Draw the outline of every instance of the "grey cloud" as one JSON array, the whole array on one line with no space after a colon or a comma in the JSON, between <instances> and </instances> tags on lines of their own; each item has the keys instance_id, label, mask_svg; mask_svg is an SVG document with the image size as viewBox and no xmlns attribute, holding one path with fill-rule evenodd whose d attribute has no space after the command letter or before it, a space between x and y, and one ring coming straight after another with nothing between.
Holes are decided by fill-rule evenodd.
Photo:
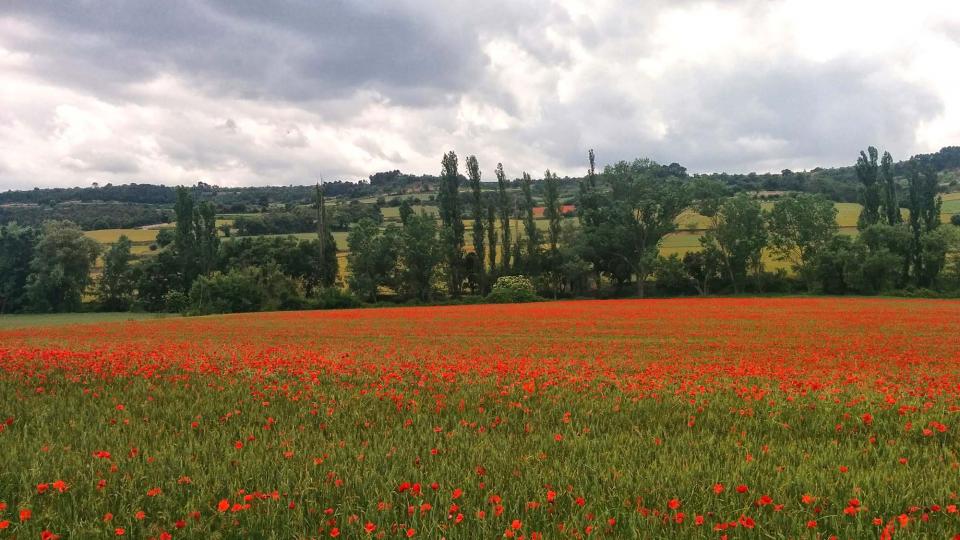
<instances>
[{"instance_id":1,"label":"grey cloud","mask_svg":"<svg viewBox=\"0 0 960 540\"><path fill-rule=\"evenodd\" d=\"M140 172L140 168L136 160L127 154L90 150L66 157L61 160L61 165L70 170L83 173L94 172L117 174L132 174Z\"/></svg>"}]
</instances>

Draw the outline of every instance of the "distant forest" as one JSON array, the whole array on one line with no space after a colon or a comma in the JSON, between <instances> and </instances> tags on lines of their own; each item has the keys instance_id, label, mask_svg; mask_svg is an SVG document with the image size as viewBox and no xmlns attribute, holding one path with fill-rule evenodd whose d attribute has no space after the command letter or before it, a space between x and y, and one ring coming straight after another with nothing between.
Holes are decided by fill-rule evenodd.
<instances>
[{"instance_id":1,"label":"distant forest","mask_svg":"<svg viewBox=\"0 0 960 540\"><path fill-rule=\"evenodd\" d=\"M366 303L509 302L541 298L805 293L838 294L957 295L960 291L960 216L956 209L960 148L950 147L900 163L871 146L849 167L763 175L689 174L679 163L665 165L646 159L615 163L598 170L591 150L583 178L562 178L548 170L538 179L525 172L517 179L508 179L501 164L488 168L486 182L476 157L444 153L439 176L412 176L396 171L378 173L359 183L336 181L314 186L223 188L204 183L178 188L139 184L19 191L0 193L0 313L91 310L205 313L354 306ZM696 243L672 252L663 250L666 238L680 234ZM855 202L847 207L849 223L840 228L838 204Z\"/></svg>"},{"instance_id":2,"label":"distant forest","mask_svg":"<svg viewBox=\"0 0 960 540\"><path fill-rule=\"evenodd\" d=\"M0 224L14 222L24 225L38 225L49 219L69 219L85 230L136 227L169 221L172 217L171 209L176 200L176 188L162 185L130 183L126 184L63 188L37 188L30 190L0 192ZM716 181L732 192L785 191L818 194L836 202L859 202L860 186L854 166L833 168L817 168L802 172L732 174L728 173L696 174L690 177ZM200 182L188 189L196 202L211 202L219 214L246 213L266 209L272 206L314 205L314 187L310 185L254 187L223 187ZM404 192L413 188L426 193L436 190L441 178L435 175L409 175L396 170L376 173L361 181L334 180L324 183L325 195L330 198L353 199ZM935 153L917 155L909 160L892 163L894 176L905 177L911 164L937 172L960 170L960 147L946 147ZM561 177L560 184L570 187L580 184L585 177ZM667 166L677 175L686 176L686 169L675 163ZM510 187L519 188L522 178L509 179ZM947 182L954 188L960 180L960 176L953 176ZM542 181L535 178L533 189L539 194ZM129 206L107 206L102 203L124 203ZM492 183L484 182L486 188L492 187ZM461 182L466 182L466 177L461 175Z\"/></svg>"}]
</instances>

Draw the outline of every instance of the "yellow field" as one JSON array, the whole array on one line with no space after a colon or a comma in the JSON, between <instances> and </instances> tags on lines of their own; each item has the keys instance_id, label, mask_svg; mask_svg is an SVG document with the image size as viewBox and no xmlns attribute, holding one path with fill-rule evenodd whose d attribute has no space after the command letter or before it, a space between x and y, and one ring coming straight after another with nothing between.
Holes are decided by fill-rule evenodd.
<instances>
[{"instance_id":1,"label":"yellow field","mask_svg":"<svg viewBox=\"0 0 960 540\"><path fill-rule=\"evenodd\" d=\"M133 243L144 242L152 242L156 240L157 230L137 229L100 229L102 230L86 231L84 234L102 244L112 244L117 242L121 236L126 235Z\"/></svg>"}]
</instances>

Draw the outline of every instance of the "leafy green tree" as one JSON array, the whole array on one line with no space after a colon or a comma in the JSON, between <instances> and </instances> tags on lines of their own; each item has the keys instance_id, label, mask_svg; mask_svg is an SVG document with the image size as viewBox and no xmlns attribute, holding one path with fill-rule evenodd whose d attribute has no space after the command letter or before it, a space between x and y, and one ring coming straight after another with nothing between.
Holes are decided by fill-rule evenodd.
<instances>
[{"instance_id":1,"label":"leafy green tree","mask_svg":"<svg viewBox=\"0 0 960 540\"><path fill-rule=\"evenodd\" d=\"M488 198L485 205L487 221L486 227L489 267L491 273L495 274L497 262L498 237L496 229L497 215L496 205L492 198Z\"/></svg>"},{"instance_id":2,"label":"leafy green tree","mask_svg":"<svg viewBox=\"0 0 960 540\"><path fill-rule=\"evenodd\" d=\"M943 266L937 262L942 258L931 251L938 245L944 245L933 240L924 243L924 237L939 228L942 199L938 193L938 180L935 172L927 167L921 172L921 167L913 161L909 178L909 208L910 212L909 223L912 234L912 245L910 261L912 263L914 283L922 288L932 286ZM924 267L925 262L931 262L929 269Z\"/></svg>"},{"instance_id":3,"label":"leafy green tree","mask_svg":"<svg viewBox=\"0 0 960 540\"><path fill-rule=\"evenodd\" d=\"M34 251L37 241L37 234L34 228L22 227L15 223L0 226L0 314L20 311L25 307L27 278L30 272L30 262L34 255Z\"/></svg>"},{"instance_id":4,"label":"leafy green tree","mask_svg":"<svg viewBox=\"0 0 960 540\"><path fill-rule=\"evenodd\" d=\"M865 154L862 150L855 166L856 176L862 185L861 192L861 203L863 207L858 220L858 228L862 229L878 223L880 219L881 192L878 183L879 166L878 161L878 150L871 145Z\"/></svg>"},{"instance_id":5,"label":"leafy green tree","mask_svg":"<svg viewBox=\"0 0 960 540\"><path fill-rule=\"evenodd\" d=\"M137 294L136 303L137 307L150 312L178 311L180 306L169 306L167 300L172 291L177 291L182 295L181 287L183 280L181 274L180 261L176 253L170 250L161 250L156 255L144 259L138 266L138 274L136 284Z\"/></svg>"},{"instance_id":6,"label":"leafy green tree","mask_svg":"<svg viewBox=\"0 0 960 540\"><path fill-rule=\"evenodd\" d=\"M206 274L214 270L217 264L217 254L219 241L216 224L216 212L214 206L208 202L203 202L196 206L193 216L193 229L195 236L194 245L198 258L197 265L198 271L202 274Z\"/></svg>"},{"instance_id":7,"label":"leafy green tree","mask_svg":"<svg viewBox=\"0 0 960 540\"><path fill-rule=\"evenodd\" d=\"M758 279L762 268L762 251L766 245L767 235L763 211L757 200L745 194L741 193L724 201L712 218L713 227L700 239L705 248L713 247L719 254L736 293L742 293L747 276L752 272Z\"/></svg>"},{"instance_id":8,"label":"leafy green tree","mask_svg":"<svg viewBox=\"0 0 960 540\"><path fill-rule=\"evenodd\" d=\"M902 218L897 193L896 184L893 172L893 159L889 152L884 152L880 162L879 175L879 180L882 184L883 189L881 203L883 217L888 225L895 225L902 222Z\"/></svg>"},{"instance_id":9,"label":"leafy green tree","mask_svg":"<svg viewBox=\"0 0 960 540\"><path fill-rule=\"evenodd\" d=\"M409 216L403 227L401 235L402 239L399 257L402 267L401 290L419 300L427 302L432 300L433 290L433 281L442 258L442 254L437 242L437 226L436 221L432 216L422 213Z\"/></svg>"},{"instance_id":10,"label":"leafy green tree","mask_svg":"<svg viewBox=\"0 0 960 540\"><path fill-rule=\"evenodd\" d=\"M101 308L107 311L125 311L129 309L133 300L136 286L136 269L131 264L133 257L131 251L132 243L127 236L121 235L117 242L105 253L103 271L97 283L97 298Z\"/></svg>"},{"instance_id":11,"label":"leafy green tree","mask_svg":"<svg viewBox=\"0 0 960 540\"><path fill-rule=\"evenodd\" d=\"M688 252L683 256L682 261L685 273L690 277L696 290L701 296L710 294L712 284L720 280L720 271L724 263L716 250L706 249L705 250L693 251Z\"/></svg>"},{"instance_id":12,"label":"leafy green tree","mask_svg":"<svg viewBox=\"0 0 960 540\"><path fill-rule=\"evenodd\" d=\"M404 199L401 203L399 207L399 216L403 225L407 225L408 218L414 214L414 210L408 199Z\"/></svg>"},{"instance_id":13,"label":"leafy green tree","mask_svg":"<svg viewBox=\"0 0 960 540\"><path fill-rule=\"evenodd\" d=\"M857 258L850 262L849 282L853 289L865 294L874 294L905 286L909 276L908 272L912 246L910 230L902 224L893 226L880 223L863 229L855 242L860 250Z\"/></svg>"},{"instance_id":14,"label":"leafy green tree","mask_svg":"<svg viewBox=\"0 0 960 540\"><path fill-rule=\"evenodd\" d=\"M193 281L200 272L199 263L199 257L196 233L194 229L194 201L187 188L178 185L176 189L176 202L174 207L176 220L173 243L173 248L179 261L180 269L180 275L182 280L181 287L183 291L188 291Z\"/></svg>"},{"instance_id":15,"label":"leafy green tree","mask_svg":"<svg viewBox=\"0 0 960 540\"><path fill-rule=\"evenodd\" d=\"M533 275L537 275L539 268L540 240L534 217L534 207L535 205L532 193L532 179L528 173L522 172L521 188L523 196L521 203L521 212L523 216L523 221L526 240L526 257L525 265L527 272Z\"/></svg>"},{"instance_id":16,"label":"leafy green tree","mask_svg":"<svg viewBox=\"0 0 960 540\"><path fill-rule=\"evenodd\" d=\"M644 297L646 280L651 274L658 255L659 247L664 237L676 229L675 219L690 205L692 197L687 185L676 175L684 173L675 168L661 166L649 160L636 160L632 163L620 162L605 169L603 175L610 187L608 205L612 211L606 219L611 227L619 227L622 231L614 233L625 241L617 253L637 277L637 293Z\"/></svg>"},{"instance_id":17,"label":"leafy green tree","mask_svg":"<svg viewBox=\"0 0 960 540\"><path fill-rule=\"evenodd\" d=\"M382 231L376 223L369 219L363 219L352 228L348 236L350 276L348 282L351 289L359 296L372 302L377 302L380 287L395 287L399 255L399 235L396 226L389 226Z\"/></svg>"},{"instance_id":18,"label":"leafy green tree","mask_svg":"<svg viewBox=\"0 0 960 540\"><path fill-rule=\"evenodd\" d=\"M694 284L695 280L688 274L683 262L678 254L674 253L666 257L659 257L654 271L654 277L657 290L663 293L671 295L683 295L698 291Z\"/></svg>"},{"instance_id":19,"label":"leafy green tree","mask_svg":"<svg viewBox=\"0 0 960 540\"><path fill-rule=\"evenodd\" d=\"M77 311L81 306L83 295L91 281L90 271L98 256L100 248L96 242L85 235L75 224L65 221L49 221L44 224L41 236L35 247L34 254L29 266L31 272L28 277L26 289L29 304L32 311L45 312Z\"/></svg>"},{"instance_id":20,"label":"leafy green tree","mask_svg":"<svg viewBox=\"0 0 960 540\"><path fill-rule=\"evenodd\" d=\"M548 221L548 239L551 252L557 252L562 220L561 206L559 198L559 181L557 175L546 170L544 180L544 216Z\"/></svg>"},{"instance_id":21,"label":"leafy green tree","mask_svg":"<svg viewBox=\"0 0 960 540\"><path fill-rule=\"evenodd\" d=\"M845 294L852 291L854 282L857 281L856 275L859 271L859 263L866 255L864 246L860 243L853 241L849 236L841 235L835 235L816 255L813 265L813 272L824 293L833 294Z\"/></svg>"},{"instance_id":22,"label":"leafy green tree","mask_svg":"<svg viewBox=\"0 0 960 540\"><path fill-rule=\"evenodd\" d=\"M497 163L496 173L498 188L498 210L501 226L503 252L502 273L505 274L509 273L511 265L511 233L510 229L513 203L509 194L506 188L507 180L501 163Z\"/></svg>"},{"instance_id":23,"label":"leafy green tree","mask_svg":"<svg viewBox=\"0 0 960 540\"><path fill-rule=\"evenodd\" d=\"M485 269L486 265L485 258L486 254L485 247L484 223L485 217L485 207L481 189L481 174L476 156L469 156L466 161L468 172L468 177L472 194L473 234L473 241L475 257L475 266L474 271L477 277L481 295L485 290Z\"/></svg>"},{"instance_id":24,"label":"leafy green tree","mask_svg":"<svg viewBox=\"0 0 960 540\"><path fill-rule=\"evenodd\" d=\"M199 276L192 286L189 295L190 311L195 314L225 313L281 310L302 308L303 302L295 282L279 270L276 266L269 265L265 267L250 267L234 269L226 273L214 272L209 275Z\"/></svg>"},{"instance_id":25,"label":"leafy green tree","mask_svg":"<svg viewBox=\"0 0 960 540\"><path fill-rule=\"evenodd\" d=\"M836 218L838 212L834 204L821 195L800 194L793 196L784 197L775 202L767 218L770 246L776 257L780 260L789 262L800 277L805 280L810 289L814 286L815 281L812 270L812 266L819 251L829 243L838 230Z\"/></svg>"},{"instance_id":26,"label":"leafy green tree","mask_svg":"<svg viewBox=\"0 0 960 540\"><path fill-rule=\"evenodd\" d=\"M451 151L443 156L438 198L439 214L443 226L441 230L440 239L444 252L444 258L447 266L448 284L448 292L455 297L460 296L465 273L464 262L464 235L465 229L462 216L461 201L459 195L459 184L458 161L456 153Z\"/></svg>"}]
</instances>

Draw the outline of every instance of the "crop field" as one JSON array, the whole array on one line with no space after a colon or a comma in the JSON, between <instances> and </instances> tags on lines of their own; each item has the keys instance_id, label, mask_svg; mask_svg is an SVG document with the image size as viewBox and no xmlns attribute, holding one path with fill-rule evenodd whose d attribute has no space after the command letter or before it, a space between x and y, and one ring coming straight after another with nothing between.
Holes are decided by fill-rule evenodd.
<instances>
[{"instance_id":1,"label":"crop field","mask_svg":"<svg viewBox=\"0 0 960 540\"><path fill-rule=\"evenodd\" d=\"M87 236L102 244L112 244L117 242L121 236L127 236L130 241L136 243L149 243L155 241L158 231L155 229L100 229L83 233Z\"/></svg>"},{"instance_id":2,"label":"crop field","mask_svg":"<svg viewBox=\"0 0 960 540\"><path fill-rule=\"evenodd\" d=\"M960 399L960 301L788 298L595 301L259 314L0 328L0 538L61 535L65 538L521 538L652 537L731 538L944 538L960 532L957 420Z\"/></svg>"}]
</instances>

